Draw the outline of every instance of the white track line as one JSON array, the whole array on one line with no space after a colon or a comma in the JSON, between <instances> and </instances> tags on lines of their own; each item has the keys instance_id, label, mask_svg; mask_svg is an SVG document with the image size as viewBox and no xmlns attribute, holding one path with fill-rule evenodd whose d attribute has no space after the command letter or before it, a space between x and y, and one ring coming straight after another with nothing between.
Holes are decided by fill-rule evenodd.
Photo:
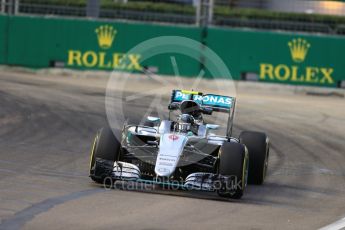
<instances>
[{"instance_id":1,"label":"white track line","mask_svg":"<svg viewBox=\"0 0 345 230\"><path fill-rule=\"evenodd\" d=\"M321 228L318 230L336 230L345 229L345 217L331 224Z\"/></svg>"}]
</instances>

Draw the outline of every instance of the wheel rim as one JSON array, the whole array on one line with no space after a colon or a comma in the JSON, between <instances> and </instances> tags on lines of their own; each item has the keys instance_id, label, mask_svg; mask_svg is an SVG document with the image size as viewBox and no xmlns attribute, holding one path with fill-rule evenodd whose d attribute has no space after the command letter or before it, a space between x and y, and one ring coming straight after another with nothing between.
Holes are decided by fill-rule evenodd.
<instances>
[{"instance_id":1,"label":"wheel rim","mask_svg":"<svg viewBox=\"0 0 345 230\"><path fill-rule=\"evenodd\" d=\"M247 185L248 179L249 163L248 153L247 155L246 153L244 160L243 179L244 180L243 187L243 191Z\"/></svg>"},{"instance_id":2,"label":"wheel rim","mask_svg":"<svg viewBox=\"0 0 345 230\"><path fill-rule=\"evenodd\" d=\"M91 172L91 170L93 165L94 151L95 153L96 144L98 137L98 135L96 135L96 137L94 139L93 144L91 150L90 159L89 166Z\"/></svg>"}]
</instances>

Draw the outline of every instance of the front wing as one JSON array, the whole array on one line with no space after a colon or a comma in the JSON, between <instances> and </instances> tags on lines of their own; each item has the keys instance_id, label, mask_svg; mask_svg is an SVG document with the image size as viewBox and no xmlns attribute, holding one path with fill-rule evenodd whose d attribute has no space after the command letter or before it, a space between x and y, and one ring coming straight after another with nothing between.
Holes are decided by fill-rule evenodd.
<instances>
[{"instance_id":1,"label":"front wing","mask_svg":"<svg viewBox=\"0 0 345 230\"><path fill-rule=\"evenodd\" d=\"M199 172L192 173L187 176L183 182L177 181L172 181L165 178L156 177L152 180L142 179L141 176L140 169L136 165L125 162L118 161L114 162L98 158L97 158L95 163L95 167L93 171L93 175L90 176L99 180L109 180L118 181L116 180L125 181L133 181L141 183L162 185L165 186L173 186L183 190L197 190L214 192L217 191L224 193L231 193L235 188L238 183L233 176L225 176L211 173Z\"/></svg>"}]
</instances>

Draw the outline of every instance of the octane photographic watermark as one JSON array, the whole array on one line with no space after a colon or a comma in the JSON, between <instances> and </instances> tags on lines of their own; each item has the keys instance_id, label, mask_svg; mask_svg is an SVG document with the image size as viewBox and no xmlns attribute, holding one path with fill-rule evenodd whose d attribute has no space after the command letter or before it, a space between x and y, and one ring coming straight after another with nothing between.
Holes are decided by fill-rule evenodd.
<instances>
[{"instance_id":1,"label":"octane photographic watermark","mask_svg":"<svg viewBox=\"0 0 345 230\"><path fill-rule=\"evenodd\" d=\"M206 46L194 40L185 37L175 36L163 36L147 40L137 45L127 52L129 54L140 54L140 63L137 59L137 69L141 68L141 72L121 72L113 71L107 84L105 105L108 122L116 137L121 142L125 137L122 131L126 125L146 125L149 116L161 118L160 120L169 120L169 115L168 107L170 100L172 90L177 89L232 96L236 96L236 89L229 70L225 64L218 55ZM214 113L209 117L204 116L207 123L219 124L219 129L217 134L225 135L225 129L227 122L227 117L220 113ZM158 72L167 72L162 66L170 69L174 73L173 76L159 75L150 70L158 68ZM185 74L192 69L195 75L188 77L181 76L181 74ZM156 60L152 63L165 63L164 65L150 66L152 58ZM152 165L156 162L149 161L145 156L140 159ZM202 155L192 157L194 162L198 161ZM138 145L147 145L148 143L144 141ZM175 119L177 115L173 114L170 119ZM179 164L190 164L191 162L181 162ZM139 157L146 154L137 154ZM192 66L185 65L190 62Z\"/></svg>"},{"instance_id":2,"label":"octane photographic watermark","mask_svg":"<svg viewBox=\"0 0 345 230\"><path fill-rule=\"evenodd\" d=\"M183 190L187 191L192 190L197 190L201 191L206 190L205 188L188 186L183 185L180 181L172 179L159 177L155 179L152 183L142 183L135 181L128 181L116 180L112 177L109 176L104 178L103 182L103 186L105 190L118 189L122 190L145 191L150 191L159 189L160 190L167 190L172 191ZM225 178L216 179L209 184L212 188L207 191L217 191L223 193L235 193L237 189L243 190L243 184L241 179L234 175L232 175Z\"/></svg>"},{"instance_id":3,"label":"octane photographic watermark","mask_svg":"<svg viewBox=\"0 0 345 230\"><path fill-rule=\"evenodd\" d=\"M113 71L107 85L105 103L108 122L116 138L126 153L133 156L143 163L137 163L123 164L127 169L126 174L138 178L123 183L110 177L104 178L104 185L105 189L118 188L128 190L148 190L156 188L174 190L198 189L192 186L187 186L179 170L183 167L191 165L206 159L209 155L200 151L208 148L208 136L228 136L229 130L231 97L236 97L236 88L228 68L218 55L205 45L188 38L177 36L163 36L147 40L137 45L127 52L126 58L116 60L117 64L125 66L136 63L135 72L121 72ZM183 113L182 106L175 110L171 107L176 90L182 94L197 95L187 99L180 99L195 102L197 97L202 101L198 110L198 115L194 115L191 122L187 119L192 113L186 108ZM234 191L243 184L236 178L230 177L226 180L220 178L212 181L208 186L214 190L229 192ZM208 96L213 95L224 103L229 103L227 113L209 111L211 107L204 106L201 114L201 105ZM181 147L179 159L175 160L168 155L158 153L168 150ZM153 178L152 182L137 183L137 179L143 175ZM193 131L190 124L197 124L197 131ZM187 141L194 136L203 138L195 138L192 144ZM137 54L134 63L129 54ZM202 125L205 135L199 134ZM171 142L171 146L165 145L163 149L163 143ZM195 122L196 116L200 119L200 123ZM165 142L162 133L167 133ZM206 190L201 186L199 190ZM218 140L214 138L214 143ZM113 171L114 175L118 173ZM184 118L185 122L181 122Z\"/></svg>"}]
</instances>

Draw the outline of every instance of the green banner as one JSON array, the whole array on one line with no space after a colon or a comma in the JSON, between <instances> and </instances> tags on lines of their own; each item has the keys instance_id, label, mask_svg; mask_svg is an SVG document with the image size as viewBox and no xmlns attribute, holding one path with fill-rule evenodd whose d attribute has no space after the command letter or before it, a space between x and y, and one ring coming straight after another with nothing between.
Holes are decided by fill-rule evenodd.
<instances>
[{"instance_id":1,"label":"green banner","mask_svg":"<svg viewBox=\"0 0 345 230\"><path fill-rule=\"evenodd\" d=\"M8 22L8 18L6 17L1 17L0 15L0 64L8 62L7 61L6 59L7 55L7 32L8 26L7 28Z\"/></svg>"},{"instance_id":2,"label":"green banner","mask_svg":"<svg viewBox=\"0 0 345 230\"><path fill-rule=\"evenodd\" d=\"M62 63L65 67L84 70L88 69L130 71L139 72L148 67L152 68L159 74L172 75L176 74L172 61L172 56L178 67L180 76L197 76L202 68L209 65L201 55L198 61L184 55L172 52L146 58L142 54L129 52L133 47L146 40L160 36L182 36L198 41L204 41L206 45L218 54L228 67L234 79L242 79L246 76L255 76L259 81L335 87L345 80L345 37L338 36L312 35L224 28L208 28L207 37L202 38L202 32L200 28L191 26L180 26L107 21L99 21L84 19L72 19L13 16L0 16L0 63L35 68L43 68L52 66L57 62ZM200 46L201 52L204 47ZM205 70L207 76L209 71Z\"/></svg>"},{"instance_id":3,"label":"green banner","mask_svg":"<svg viewBox=\"0 0 345 230\"><path fill-rule=\"evenodd\" d=\"M115 23L111 22L82 20L60 19L46 19L34 17L10 17L9 50L8 64L15 65L20 65L38 68L50 66L55 62L62 62L66 68L85 69L117 70L122 71L141 71L143 68L152 66L161 74L172 74L173 70L171 64L170 56L172 55L179 61L180 71L181 75L190 76L194 76L199 69L199 63L185 56L171 53L167 53L162 56L153 57L144 61L145 58L138 53L126 53L132 48L145 40L159 36L168 35L172 35L188 37L195 40L200 40L199 28L162 26L147 24Z\"/></svg>"},{"instance_id":4,"label":"green banner","mask_svg":"<svg viewBox=\"0 0 345 230\"><path fill-rule=\"evenodd\" d=\"M345 38L343 37L316 35L307 35L271 32L251 31L228 29L210 29L208 34L207 45L220 55L235 76L242 76L249 73L256 74L260 81L265 81L283 83L311 85L332 86L336 86L340 81L345 79Z\"/></svg>"}]
</instances>

